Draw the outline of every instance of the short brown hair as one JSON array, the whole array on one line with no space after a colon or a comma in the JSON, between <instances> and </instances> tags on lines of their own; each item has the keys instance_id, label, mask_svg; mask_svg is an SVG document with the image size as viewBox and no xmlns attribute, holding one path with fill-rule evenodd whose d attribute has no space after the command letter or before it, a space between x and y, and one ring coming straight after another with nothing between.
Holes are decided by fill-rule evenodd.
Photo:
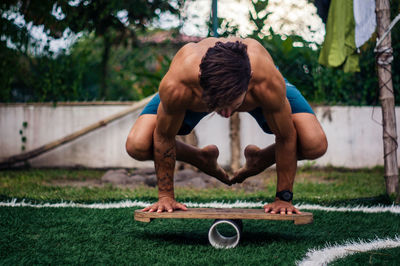
<instances>
[{"instance_id":1,"label":"short brown hair","mask_svg":"<svg viewBox=\"0 0 400 266\"><path fill-rule=\"evenodd\" d=\"M203 89L202 99L207 105L210 111L219 106L227 106L245 92L247 91L248 86L251 75L251 68L249 58L247 52L247 45L241 42L237 41L235 42L217 42L214 47L210 47L202 59L200 66L200 85Z\"/></svg>"}]
</instances>

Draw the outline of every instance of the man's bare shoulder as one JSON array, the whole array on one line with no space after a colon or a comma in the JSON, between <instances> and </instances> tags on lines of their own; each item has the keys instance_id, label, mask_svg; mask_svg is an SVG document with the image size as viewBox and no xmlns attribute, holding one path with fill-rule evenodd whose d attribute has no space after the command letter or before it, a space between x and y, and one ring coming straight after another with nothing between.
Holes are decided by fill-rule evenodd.
<instances>
[{"instance_id":1,"label":"man's bare shoulder","mask_svg":"<svg viewBox=\"0 0 400 266\"><path fill-rule=\"evenodd\" d=\"M286 96L286 89L284 80L281 74L275 65L272 58L266 49L257 41L253 39L245 39L244 41L248 46L248 52L252 70L252 77L250 83L251 93L256 101L265 109L272 111L279 109Z\"/></svg>"},{"instance_id":2,"label":"man's bare shoulder","mask_svg":"<svg viewBox=\"0 0 400 266\"><path fill-rule=\"evenodd\" d=\"M275 69L271 68L271 71L267 72L263 75L268 75L268 77L260 78L258 83L254 85L254 86L251 92L254 98L260 105L264 110L274 112L280 110L281 107L286 98L286 89L284 80L282 76L279 71L275 67Z\"/></svg>"},{"instance_id":3,"label":"man's bare shoulder","mask_svg":"<svg viewBox=\"0 0 400 266\"><path fill-rule=\"evenodd\" d=\"M195 43L188 43L180 49L174 57L171 63L168 71L165 76L166 78L180 82L186 84L190 84L194 83L198 81L199 70L199 66L201 61L202 56L198 50L198 45Z\"/></svg>"},{"instance_id":4,"label":"man's bare shoulder","mask_svg":"<svg viewBox=\"0 0 400 266\"><path fill-rule=\"evenodd\" d=\"M166 76L160 83L159 92L160 98L163 105L165 111L171 114L179 112L186 111L191 103L192 98L192 91L183 83L176 79L171 79Z\"/></svg>"}]
</instances>

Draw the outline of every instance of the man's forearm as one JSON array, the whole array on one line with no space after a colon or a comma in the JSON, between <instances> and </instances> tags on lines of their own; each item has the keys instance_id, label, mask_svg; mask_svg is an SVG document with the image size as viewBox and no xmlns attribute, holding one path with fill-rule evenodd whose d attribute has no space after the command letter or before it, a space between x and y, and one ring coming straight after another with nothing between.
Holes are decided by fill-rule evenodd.
<instances>
[{"instance_id":1,"label":"man's forearm","mask_svg":"<svg viewBox=\"0 0 400 266\"><path fill-rule=\"evenodd\" d=\"M297 168L297 156L296 141L296 137L292 137L285 140L277 140L275 154L276 160L277 178L278 176L277 185L277 191L288 190L292 191L293 189L294 180Z\"/></svg>"},{"instance_id":2,"label":"man's forearm","mask_svg":"<svg viewBox=\"0 0 400 266\"><path fill-rule=\"evenodd\" d=\"M158 189L159 193L159 198L165 197L169 197L174 198L174 187L173 182L174 172L176 157L176 145L175 138L169 139L170 138L165 138L155 133L154 136L154 160L157 178Z\"/></svg>"}]
</instances>

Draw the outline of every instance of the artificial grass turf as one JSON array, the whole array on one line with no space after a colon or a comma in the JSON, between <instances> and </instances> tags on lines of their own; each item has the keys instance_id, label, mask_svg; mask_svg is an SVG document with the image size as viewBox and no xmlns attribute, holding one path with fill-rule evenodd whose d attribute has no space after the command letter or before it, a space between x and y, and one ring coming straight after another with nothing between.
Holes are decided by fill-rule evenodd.
<instances>
[{"instance_id":1,"label":"artificial grass turf","mask_svg":"<svg viewBox=\"0 0 400 266\"><path fill-rule=\"evenodd\" d=\"M244 220L244 231L242 240L237 248L228 250L216 250L208 244L207 233L212 220L156 220L149 224L133 221L134 208L113 209L52 208L2 207L0 211L0 264L123 264L146 265L260 265L293 265L303 257L310 248L323 248L327 243L340 244L350 240L373 240L377 237L383 238L396 236L400 230L400 220L398 215L388 213L370 214L314 211L314 224L297 226L290 222L270 221ZM396 263L389 258L385 257L385 262Z\"/></svg>"},{"instance_id":2,"label":"artificial grass turf","mask_svg":"<svg viewBox=\"0 0 400 266\"><path fill-rule=\"evenodd\" d=\"M337 266L348 265L377 265L394 266L398 266L400 263L400 247L396 248L386 249L375 250L367 252L357 253L338 260L333 262L331 265Z\"/></svg>"}]
</instances>

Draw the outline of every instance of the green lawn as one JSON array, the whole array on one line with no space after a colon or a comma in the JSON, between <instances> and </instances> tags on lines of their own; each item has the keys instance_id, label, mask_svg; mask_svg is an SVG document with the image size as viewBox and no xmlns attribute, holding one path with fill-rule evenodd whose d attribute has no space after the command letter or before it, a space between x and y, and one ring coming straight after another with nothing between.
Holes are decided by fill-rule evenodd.
<instances>
[{"instance_id":1,"label":"green lawn","mask_svg":"<svg viewBox=\"0 0 400 266\"><path fill-rule=\"evenodd\" d=\"M400 234L400 214L386 213L336 212L314 211L314 224L298 226L290 222L243 220L244 228L243 237L238 247L228 250L215 249L208 244L207 233L212 220L156 220L148 224L134 221L133 213L136 208L104 209L7 207L0 207L0 265L31 264L87 264L182 265L293 265L303 259L308 250L322 248L329 244L342 244L348 241L369 241L379 238L394 238ZM134 200L156 200L156 191L152 188L144 188L128 189L109 186L91 187L53 186L52 180L68 180L99 179L104 171L80 170L15 170L0 172L0 193L2 202L15 198L19 201L26 199L32 202L51 202L70 201L87 203L96 202L113 202L127 199ZM296 202L315 203L323 205L363 205L392 204L391 200L384 195L383 168L353 171L342 169L300 169L295 188ZM264 190L251 192L239 187L223 188L208 190L179 189L175 192L180 200L196 202L248 200L249 201L271 201L274 188L274 178L270 178ZM381 265L399 265L400 257L400 248L394 248L360 253L335 261L334 265L365 265L370 263Z\"/></svg>"},{"instance_id":2,"label":"green lawn","mask_svg":"<svg viewBox=\"0 0 400 266\"><path fill-rule=\"evenodd\" d=\"M15 198L49 202L62 200L66 201L83 202L116 201L129 199L156 200L158 191L154 188L142 187L131 189L107 185L100 187L93 186L89 187L58 186L52 185L53 180L73 181L80 180L100 180L105 171L97 170L82 170L49 169L45 170L16 170L0 171L0 197L4 199ZM385 196L385 187L382 168L355 170L328 168L324 169L318 169L300 168L295 181L294 192L294 200L298 202L321 203L355 203L359 201L370 204L383 203L389 203L390 199ZM198 201L223 200L233 201L237 200L270 201L274 198L276 186L275 172L269 171L264 173L266 180L265 185L258 190L250 192L238 185L212 189L187 189L177 188L175 194L178 199L186 201Z\"/></svg>"}]
</instances>

